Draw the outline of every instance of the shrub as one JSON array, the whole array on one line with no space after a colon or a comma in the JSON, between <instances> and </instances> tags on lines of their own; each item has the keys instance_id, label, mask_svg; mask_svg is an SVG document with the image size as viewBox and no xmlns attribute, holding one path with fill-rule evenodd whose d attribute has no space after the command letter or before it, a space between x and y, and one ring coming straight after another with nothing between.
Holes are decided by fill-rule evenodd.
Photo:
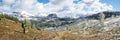
<instances>
[{"instance_id":1,"label":"shrub","mask_svg":"<svg viewBox=\"0 0 120 40\"><path fill-rule=\"evenodd\" d=\"M0 14L0 20L5 17L4 16L3 14Z\"/></svg>"}]
</instances>

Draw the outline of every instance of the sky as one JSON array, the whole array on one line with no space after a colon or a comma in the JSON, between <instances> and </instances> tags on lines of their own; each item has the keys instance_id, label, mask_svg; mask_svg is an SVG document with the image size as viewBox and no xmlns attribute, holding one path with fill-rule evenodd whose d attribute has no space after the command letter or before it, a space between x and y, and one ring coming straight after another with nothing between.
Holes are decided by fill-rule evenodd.
<instances>
[{"instance_id":1,"label":"sky","mask_svg":"<svg viewBox=\"0 0 120 40\"><path fill-rule=\"evenodd\" d=\"M119 3L120 5L120 0L101 0L102 3L106 3L112 5L115 12L116 11L120 11L120 7Z\"/></svg>"},{"instance_id":2,"label":"sky","mask_svg":"<svg viewBox=\"0 0 120 40\"><path fill-rule=\"evenodd\" d=\"M57 14L59 18L60 17L67 17L65 16L70 17L76 18L80 16L78 15L89 15L94 14L99 12L108 11L120 11L120 7L119 3L120 5L120 0L0 0L0 12L9 12L7 13L12 12L24 12L30 15L37 16L35 15L39 16L37 15L42 16L47 16L49 14Z\"/></svg>"}]
</instances>

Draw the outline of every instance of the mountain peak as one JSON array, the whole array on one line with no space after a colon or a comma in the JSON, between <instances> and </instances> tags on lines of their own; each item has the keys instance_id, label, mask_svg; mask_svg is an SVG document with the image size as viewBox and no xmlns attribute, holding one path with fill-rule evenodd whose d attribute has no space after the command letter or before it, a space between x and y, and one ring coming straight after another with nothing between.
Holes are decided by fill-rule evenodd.
<instances>
[{"instance_id":1,"label":"mountain peak","mask_svg":"<svg viewBox=\"0 0 120 40\"><path fill-rule=\"evenodd\" d=\"M50 14L46 17L51 18L57 18L57 15L55 14Z\"/></svg>"}]
</instances>

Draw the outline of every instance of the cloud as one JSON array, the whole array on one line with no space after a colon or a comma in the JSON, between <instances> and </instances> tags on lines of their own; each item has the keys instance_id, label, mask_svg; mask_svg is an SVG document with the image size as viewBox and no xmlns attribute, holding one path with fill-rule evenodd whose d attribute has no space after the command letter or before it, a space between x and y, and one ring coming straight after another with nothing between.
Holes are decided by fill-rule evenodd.
<instances>
[{"instance_id":1,"label":"cloud","mask_svg":"<svg viewBox=\"0 0 120 40\"><path fill-rule=\"evenodd\" d=\"M14 3L16 1L14 0L4 0L2 1L4 5L9 5Z\"/></svg>"},{"instance_id":2,"label":"cloud","mask_svg":"<svg viewBox=\"0 0 120 40\"><path fill-rule=\"evenodd\" d=\"M11 9L10 10L11 6L10 8L11 4L12 4L16 1L14 0L2 0L2 2L0 6L0 11L10 11Z\"/></svg>"},{"instance_id":3,"label":"cloud","mask_svg":"<svg viewBox=\"0 0 120 40\"><path fill-rule=\"evenodd\" d=\"M97 13L103 11L108 11L113 9L112 6L113 5L109 5L105 3L102 3L98 0L81 0L83 1L75 0L48 0L50 1L46 4L40 3L36 0L8 0L10 1L6 0L3 0L3 5L0 7L4 7L3 8L0 8L0 10L1 12L1 9L3 10L3 9L7 11L11 11L9 10L12 9L15 11L25 11L33 15L45 16L49 14L54 13L58 15L60 17L67 17L65 16L70 17L71 17L75 18L79 16L76 15L89 15ZM80 1L78 3L74 3L73 1ZM12 8L11 6L12 4Z\"/></svg>"},{"instance_id":4,"label":"cloud","mask_svg":"<svg viewBox=\"0 0 120 40\"><path fill-rule=\"evenodd\" d=\"M4 11L7 12L11 10L10 8L11 7L7 5L3 5L1 6L0 7L0 12Z\"/></svg>"}]
</instances>

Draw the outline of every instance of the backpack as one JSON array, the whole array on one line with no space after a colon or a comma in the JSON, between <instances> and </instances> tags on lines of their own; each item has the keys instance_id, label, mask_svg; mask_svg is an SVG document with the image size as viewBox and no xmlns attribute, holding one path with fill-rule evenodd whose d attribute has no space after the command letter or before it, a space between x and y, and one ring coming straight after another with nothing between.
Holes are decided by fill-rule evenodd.
<instances>
[{"instance_id":1,"label":"backpack","mask_svg":"<svg viewBox=\"0 0 120 40\"><path fill-rule=\"evenodd\" d=\"M27 27L25 23L22 23L22 28L23 28Z\"/></svg>"}]
</instances>

